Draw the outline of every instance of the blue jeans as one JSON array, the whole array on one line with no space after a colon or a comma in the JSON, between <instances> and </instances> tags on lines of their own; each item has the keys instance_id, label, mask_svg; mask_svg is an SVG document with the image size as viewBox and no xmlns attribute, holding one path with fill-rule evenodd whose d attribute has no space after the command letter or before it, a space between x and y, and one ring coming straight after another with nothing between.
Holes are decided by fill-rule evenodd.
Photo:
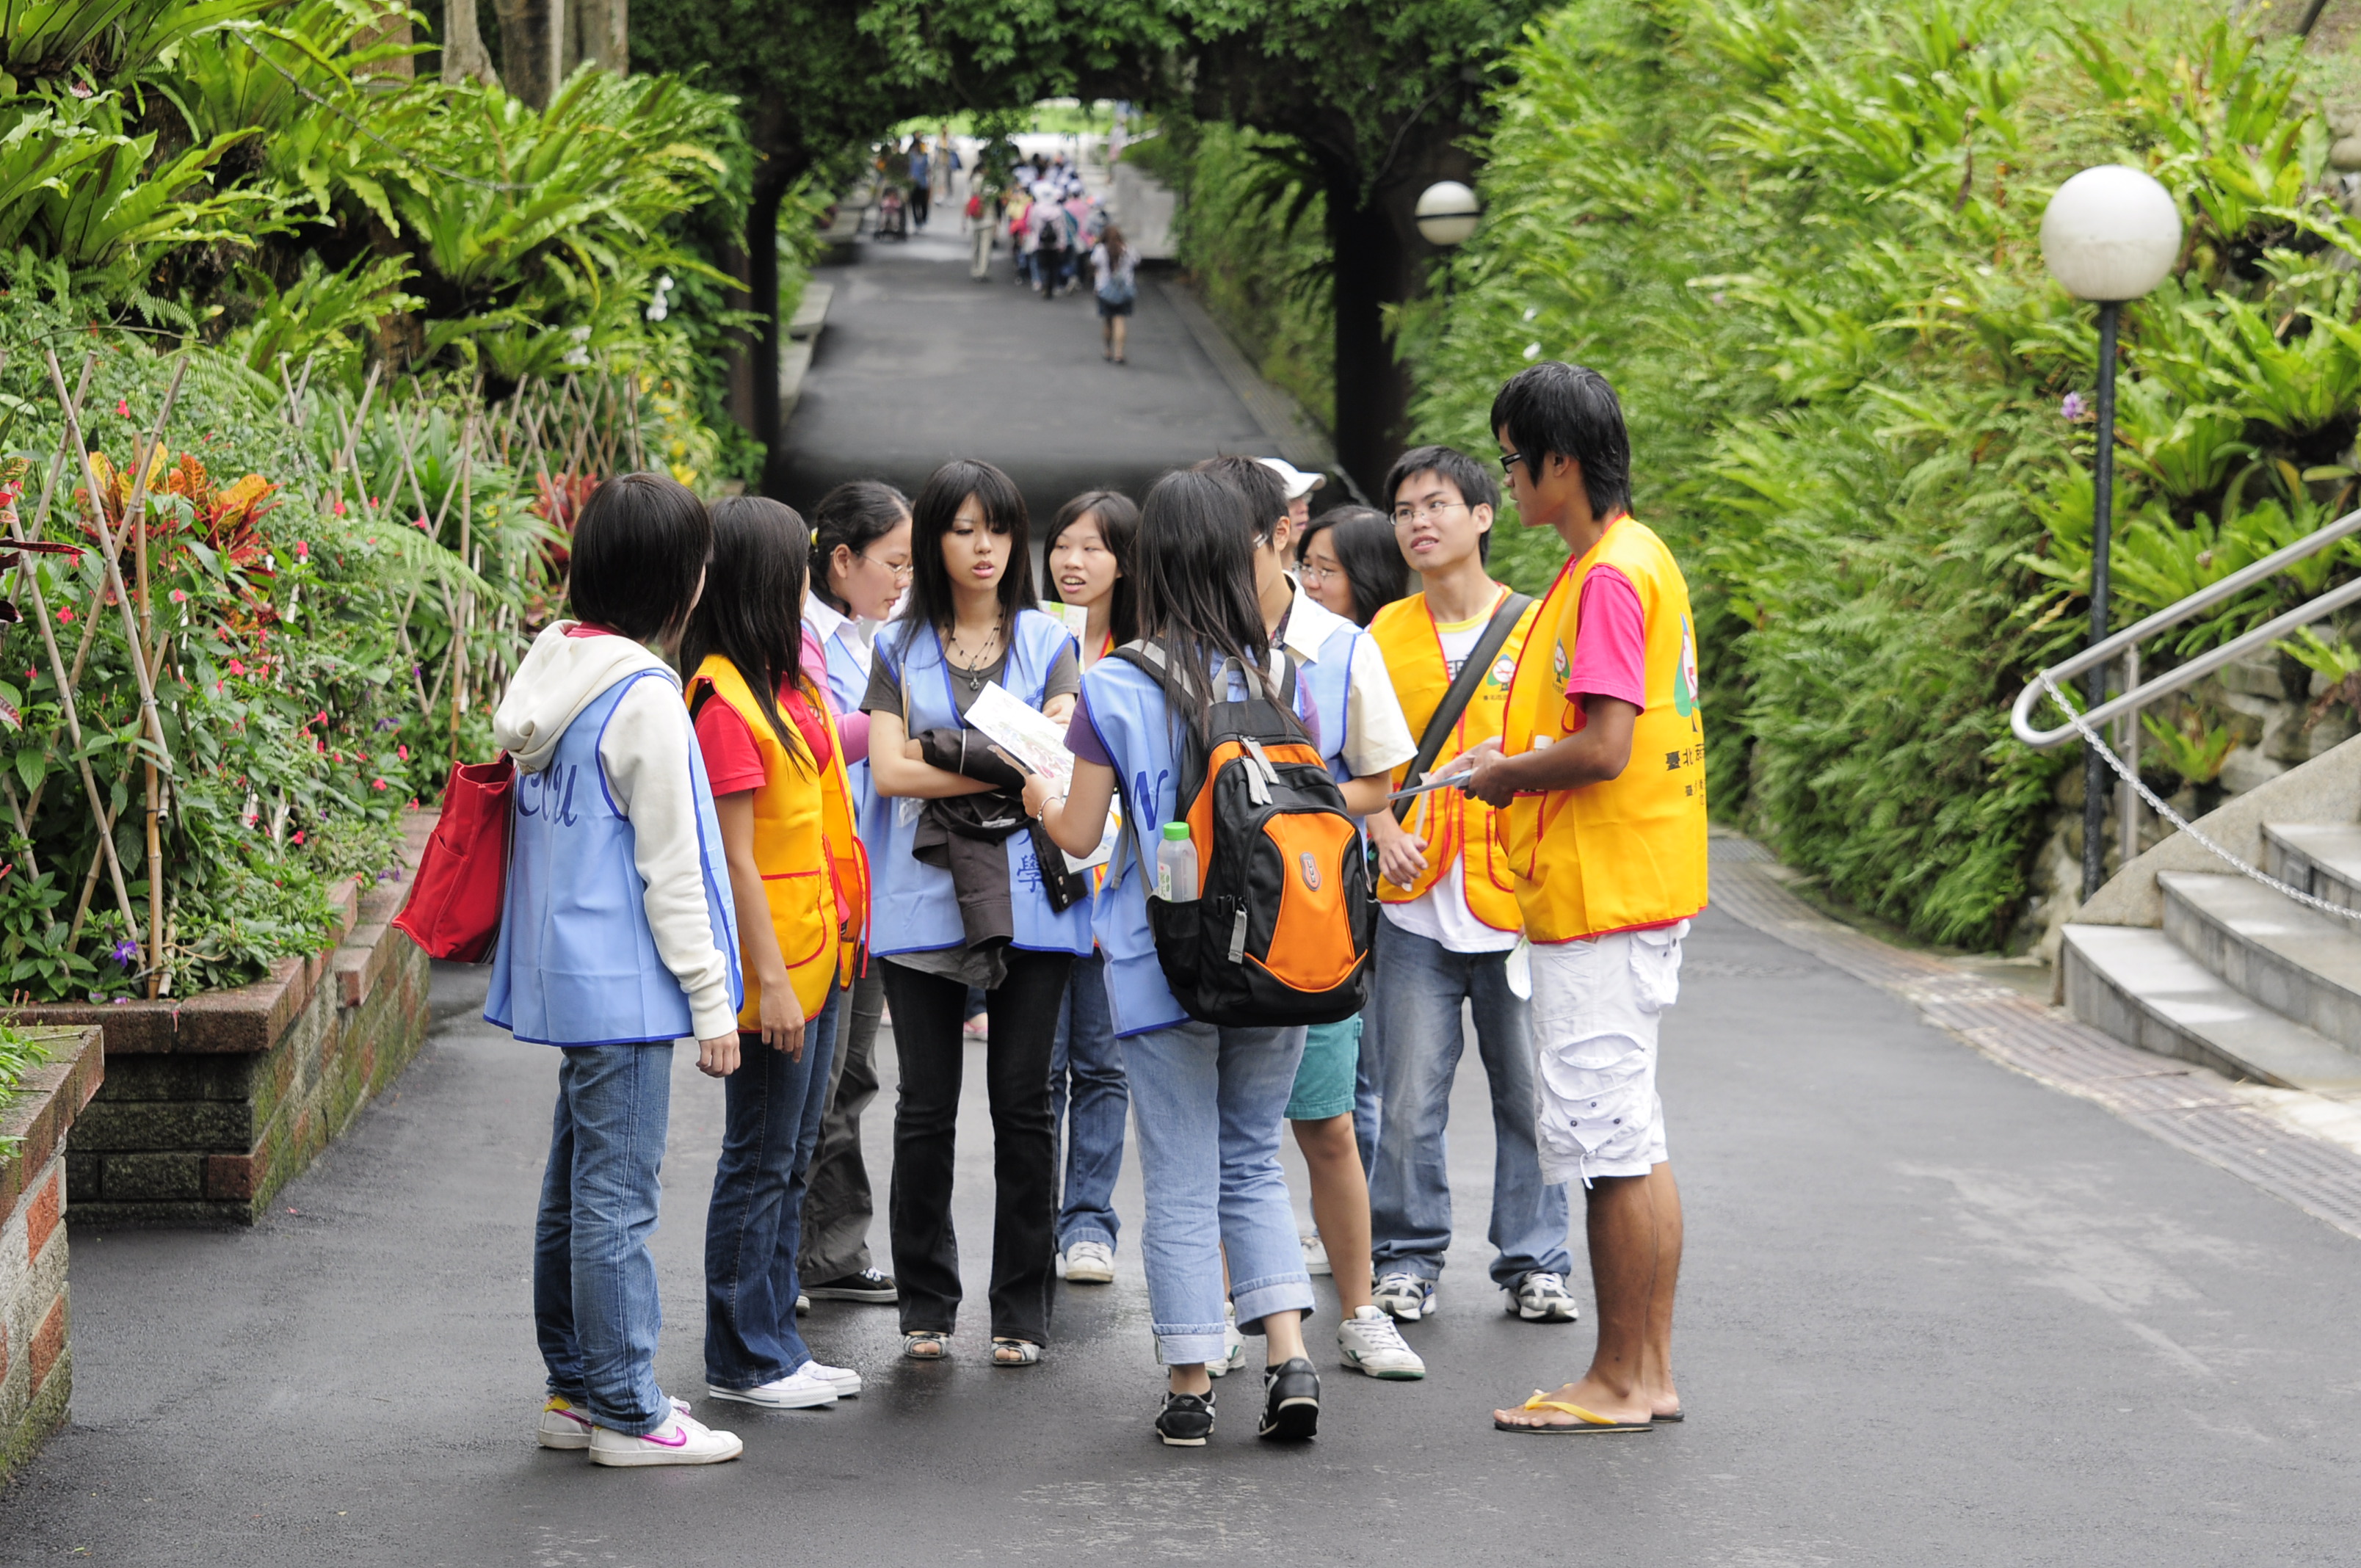
<instances>
[{"instance_id":1,"label":"blue jeans","mask_svg":"<svg viewBox=\"0 0 2361 1568\"><path fill-rule=\"evenodd\" d=\"M1241 1328L1251 1330L1268 1313L1309 1310L1313 1300L1279 1154L1283 1113L1300 1064L1304 1029L1227 1028L1191 1021L1121 1040L1137 1124L1147 1209L1141 1245L1160 1362L1170 1366L1216 1361L1224 1354L1223 1261L1226 1251L1232 1299Z\"/></svg>"},{"instance_id":2,"label":"blue jeans","mask_svg":"<svg viewBox=\"0 0 2361 1568\"><path fill-rule=\"evenodd\" d=\"M807 1022L800 1059L763 1044L759 1034L741 1034L741 1067L724 1081L726 1120L706 1231L707 1322L705 1354L708 1384L741 1390L786 1376L813 1358L796 1328L798 1251L808 1171L825 1114L834 1039L844 992L832 989L818 1016Z\"/></svg>"},{"instance_id":3,"label":"blue jeans","mask_svg":"<svg viewBox=\"0 0 2361 1568\"><path fill-rule=\"evenodd\" d=\"M1076 959L1059 1018L1050 1067L1052 1126L1065 1135L1062 1194L1055 1234L1060 1251L1078 1241L1095 1241L1114 1248L1120 1229L1112 1197L1121 1168L1129 1096L1122 1058L1115 1041L1101 954Z\"/></svg>"},{"instance_id":4,"label":"blue jeans","mask_svg":"<svg viewBox=\"0 0 2361 1568\"><path fill-rule=\"evenodd\" d=\"M1379 916L1375 960L1384 1035L1381 1052L1383 1113L1370 1187L1373 1261L1377 1273L1409 1272L1431 1280L1440 1276L1453 1231L1445 1137L1451 1089L1463 1050L1462 1001L1472 1002L1478 1050L1489 1080L1496 1143L1489 1239L1496 1253L1490 1277L1506 1287L1533 1270L1567 1274L1569 1204L1565 1185L1543 1183L1536 1145L1534 1069L1527 1002L1516 996L1506 981L1506 953L1458 953Z\"/></svg>"},{"instance_id":5,"label":"blue jeans","mask_svg":"<svg viewBox=\"0 0 2361 1568\"><path fill-rule=\"evenodd\" d=\"M655 1267L647 1243L658 1222L660 1168L667 1135L673 1045L663 1043L562 1048L553 1135L536 1223L533 1284L536 1332L553 1393L586 1407L597 1424L633 1437L659 1430L672 1416L652 1366L661 1321Z\"/></svg>"}]
</instances>

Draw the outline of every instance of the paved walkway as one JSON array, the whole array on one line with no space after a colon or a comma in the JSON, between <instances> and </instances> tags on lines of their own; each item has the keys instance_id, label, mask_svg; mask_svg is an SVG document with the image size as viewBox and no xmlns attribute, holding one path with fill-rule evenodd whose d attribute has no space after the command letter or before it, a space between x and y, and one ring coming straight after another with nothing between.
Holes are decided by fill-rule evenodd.
<instances>
[{"instance_id":1,"label":"paved walkway","mask_svg":"<svg viewBox=\"0 0 2361 1568\"><path fill-rule=\"evenodd\" d=\"M708 1472L609 1473L530 1444L541 1376L529 1319L530 1225L548 1124L553 1058L477 1023L480 971L438 972L436 1033L405 1079L249 1232L74 1234L75 1420L0 1497L0 1563L467 1564L1317 1563L1565 1561L1649 1565L2347 1563L2361 1529L2361 1243L2101 1107L2012 1071L1922 1021L1912 1005L1718 909L1697 923L1679 1004L1666 1018L1664 1084L1691 1226L1677 1355L1689 1423L1641 1438L1552 1441L1495 1435L1488 1409L1579 1368L1592 1331L1509 1320L1483 1278L1489 1130L1475 1068L1461 1076L1451 1152L1461 1220L1438 1318L1409 1331L1433 1370L1424 1383L1384 1385L1331 1368L1321 1440L1279 1452L1252 1439L1249 1387L1231 1387L1215 1444L1194 1453L1157 1447L1135 1171L1117 1194L1126 1228L1115 1286L1061 1289L1050 1357L1029 1371L992 1370L972 1310L948 1366L898 1361L891 1310L826 1304L806 1322L818 1350L863 1371L870 1391L829 1412L728 1414L747 1457ZM680 1052L659 1260L667 1314L658 1368L668 1389L700 1398L701 1239L721 1097ZM989 1234L987 1121L972 1067L957 1197L975 1304ZM930 297L916 251L879 263L880 287ZM891 1094L866 1125L873 1169L885 1169ZM1334 1299L1323 1283L1313 1343L1330 1343ZM1037 390L1018 430L1056 428ZM999 283L1004 303L1060 316Z\"/></svg>"}]
</instances>

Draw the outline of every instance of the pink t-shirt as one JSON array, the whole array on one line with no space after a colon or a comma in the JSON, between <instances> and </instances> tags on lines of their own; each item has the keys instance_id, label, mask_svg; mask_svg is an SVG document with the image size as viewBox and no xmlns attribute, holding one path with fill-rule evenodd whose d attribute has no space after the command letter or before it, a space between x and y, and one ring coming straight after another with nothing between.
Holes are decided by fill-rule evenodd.
<instances>
[{"instance_id":1,"label":"pink t-shirt","mask_svg":"<svg viewBox=\"0 0 2361 1568\"><path fill-rule=\"evenodd\" d=\"M1645 711L1645 620L1639 596L1631 581L1619 568L1602 564L1590 568L1579 591L1577 635L1564 691L1578 706L1584 696L1603 696L1624 700Z\"/></svg>"}]
</instances>

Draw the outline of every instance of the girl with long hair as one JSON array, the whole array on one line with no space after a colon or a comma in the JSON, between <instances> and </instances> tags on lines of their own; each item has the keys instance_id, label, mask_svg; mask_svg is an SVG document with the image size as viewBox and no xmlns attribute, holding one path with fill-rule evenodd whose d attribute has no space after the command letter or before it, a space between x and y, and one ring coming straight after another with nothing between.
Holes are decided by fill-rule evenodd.
<instances>
[{"instance_id":1,"label":"girl with long hair","mask_svg":"<svg viewBox=\"0 0 2361 1568\"><path fill-rule=\"evenodd\" d=\"M1128 323L1136 304L1137 254L1127 246L1119 225L1109 223L1089 255L1093 270L1096 303L1103 336L1103 358L1117 364L1125 363Z\"/></svg>"},{"instance_id":2,"label":"girl with long hair","mask_svg":"<svg viewBox=\"0 0 2361 1568\"><path fill-rule=\"evenodd\" d=\"M1159 479L1143 506L1136 573L1142 635L1159 644L1173 670L1202 676L1195 712L1175 708L1156 679L1124 660L1104 660L1088 672L1067 743L1077 758L1069 795L1059 799L1037 778L1026 792L1052 839L1072 854L1093 850L1118 795L1132 832L1095 905L1093 926L1105 957L1109 1009L1123 1051L1138 1133L1147 1214L1143 1245L1153 1324L1169 1384L1154 1428L1167 1445L1202 1446L1214 1423L1210 1365L1226 1358L1224 1265L1225 1253L1239 1325L1268 1339L1261 1436L1309 1438L1317 1428L1320 1380L1304 1353L1301 1321L1313 1300L1279 1156L1279 1128L1303 1050L1304 1029L1223 1027L1191 1020L1167 987L1149 927L1143 861L1131 850L1180 815L1176 781L1181 735L1202 730L1218 676L1231 660L1276 696L1287 672L1257 605L1251 543L1255 526L1242 496L1213 475L1180 471ZM1298 715L1313 712L1298 686Z\"/></svg>"},{"instance_id":3,"label":"girl with long hair","mask_svg":"<svg viewBox=\"0 0 2361 1568\"><path fill-rule=\"evenodd\" d=\"M874 795L862 825L877 878L876 945L895 1026L900 1076L889 1212L906 1355L928 1361L947 1356L962 1290L950 1212L966 992L980 987L987 1000L986 1072L994 1130L996 1197L990 1303L994 1365L1035 1365L1047 1341L1053 1292L1055 1166L1048 1073L1056 1022L1074 959L1092 950L1087 900L1060 901L1070 886L1062 863L1047 864L1019 796L1024 774L965 721L970 707L991 687L1063 722L1080 684L1077 646L1060 623L1036 608L1025 504L1013 482L989 463L959 459L938 469L913 503L911 593L899 617L878 635L867 696Z\"/></svg>"},{"instance_id":4,"label":"girl with long hair","mask_svg":"<svg viewBox=\"0 0 2361 1568\"><path fill-rule=\"evenodd\" d=\"M1345 505L1312 517L1298 543L1298 577L1306 595L1324 608L1365 629L1381 609L1403 597L1409 587L1409 570L1391 521L1372 508Z\"/></svg>"},{"instance_id":5,"label":"girl with long hair","mask_svg":"<svg viewBox=\"0 0 2361 1568\"><path fill-rule=\"evenodd\" d=\"M825 697L824 671L807 667L800 609L809 549L808 529L794 510L771 499L738 496L714 503L712 582L690 622L680 651L698 744L712 787L741 940L744 1001L738 1015L740 1064L725 1081L726 1122L707 1225L707 1378L711 1397L777 1409L825 1406L860 1392L858 1373L816 1361L796 1329L798 1239L810 1158L818 1140L842 987L850 981L866 917L866 882L840 739Z\"/></svg>"}]
</instances>

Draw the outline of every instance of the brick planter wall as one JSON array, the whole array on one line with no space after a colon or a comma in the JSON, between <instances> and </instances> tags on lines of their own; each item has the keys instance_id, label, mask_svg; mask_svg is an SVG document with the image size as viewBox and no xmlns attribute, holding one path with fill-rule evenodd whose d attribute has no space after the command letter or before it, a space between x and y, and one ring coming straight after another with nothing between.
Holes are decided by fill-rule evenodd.
<instances>
[{"instance_id":1,"label":"brick planter wall","mask_svg":"<svg viewBox=\"0 0 2361 1568\"><path fill-rule=\"evenodd\" d=\"M409 894L409 878L436 817L421 811L407 823L403 878L344 898L340 944L310 959L281 959L269 977L246 987L179 1000L19 1008L8 1015L21 1025L96 1025L104 1032L105 1085L79 1123L66 1179L72 1206L85 1223L106 1224L251 1223L284 1183L301 1171L413 1057L428 1026L430 963L415 944L386 925Z\"/></svg>"},{"instance_id":2,"label":"brick planter wall","mask_svg":"<svg viewBox=\"0 0 2361 1568\"><path fill-rule=\"evenodd\" d=\"M51 1061L25 1079L0 1117L0 1138L18 1141L0 1157L0 1479L4 1477L66 1419L71 1379L67 1281L68 1238L62 1220L69 1199L65 1152L67 1134L98 1089L105 1068L99 1030L84 1028L37 1031L50 1036Z\"/></svg>"}]
</instances>

